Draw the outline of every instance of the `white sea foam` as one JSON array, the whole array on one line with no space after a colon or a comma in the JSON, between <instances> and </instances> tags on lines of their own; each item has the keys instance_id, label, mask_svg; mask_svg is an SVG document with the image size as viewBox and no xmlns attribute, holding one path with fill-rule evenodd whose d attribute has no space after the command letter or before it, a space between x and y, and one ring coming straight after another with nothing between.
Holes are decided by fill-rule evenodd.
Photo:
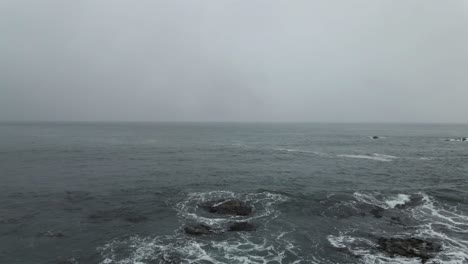
<instances>
[{"instance_id":1,"label":"white sea foam","mask_svg":"<svg viewBox=\"0 0 468 264\"><path fill-rule=\"evenodd\" d=\"M156 237L140 237L136 236L129 239L111 242L98 249L104 260L99 264L137 264L160 263L171 263L171 261L183 260L183 263L243 263L247 264L260 263L300 263L302 259L297 250L298 250L294 243L284 238L277 240L272 237L259 239L256 239L247 234L240 234L239 236L220 241L214 240L188 239L180 235Z\"/></svg>"},{"instance_id":2,"label":"white sea foam","mask_svg":"<svg viewBox=\"0 0 468 264\"><path fill-rule=\"evenodd\" d=\"M468 142L468 140L465 138L449 138L451 139L446 139L443 141L458 142Z\"/></svg>"},{"instance_id":3,"label":"white sea foam","mask_svg":"<svg viewBox=\"0 0 468 264\"><path fill-rule=\"evenodd\" d=\"M367 194L359 192L355 192L353 195L357 201L377 206L386 209L394 208L399 205L403 205L407 203L408 202L410 202L411 198L409 195L405 194L399 194L386 197L381 197L380 193L375 193Z\"/></svg>"},{"instance_id":4,"label":"white sea foam","mask_svg":"<svg viewBox=\"0 0 468 264\"><path fill-rule=\"evenodd\" d=\"M427 238L435 238L443 241L444 248L444 252L441 258L444 257L445 261L440 261L440 263L463 264L468 263L468 216L457 211L456 208L445 208L439 204L431 197L422 193L424 203L419 209L411 211L414 217L422 222L418 234L419 236Z\"/></svg>"},{"instance_id":5,"label":"white sea foam","mask_svg":"<svg viewBox=\"0 0 468 264\"><path fill-rule=\"evenodd\" d=\"M189 194L187 199L177 204L175 207L180 217L185 220L190 220L220 228L225 223L236 221L244 221L267 218L266 221L270 221L278 216L279 212L272 207L276 204L287 201L288 198L284 195L266 192L259 193L245 194L243 195L228 191L211 191L213 192L191 193ZM251 205L256 213L251 216L223 216L217 217L213 215L209 215L200 207L205 203L209 201L223 200L224 199L240 199Z\"/></svg>"},{"instance_id":6,"label":"white sea foam","mask_svg":"<svg viewBox=\"0 0 468 264\"><path fill-rule=\"evenodd\" d=\"M360 192L354 192L353 195L356 200L363 203L374 205L384 208L388 208L388 204L384 201L380 200L376 197L378 194L379 193L372 193L368 194Z\"/></svg>"},{"instance_id":7,"label":"white sea foam","mask_svg":"<svg viewBox=\"0 0 468 264\"><path fill-rule=\"evenodd\" d=\"M298 149L282 148L274 148L272 149L276 151L289 152L313 154L321 156L327 156L327 154L322 152L313 151L307 150Z\"/></svg>"},{"instance_id":8,"label":"white sea foam","mask_svg":"<svg viewBox=\"0 0 468 264\"><path fill-rule=\"evenodd\" d=\"M395 197L392 197L384 202L391 208L394 208L399 205L403 205L410 201L410 196L405 194L399 194Z\"/></svg>"},{"instance_id":9,"label":"white sea foam","mask_svg":"<svg viewBox=\"0 0 468 264\"><path fill-rule=\"evenodd\" d=\"M401 232L395 235L411 236L438 242L442 244L443 250L436 255L434 259L427 263L454 264L464 264L468 263L468 216L461 213L454 207L447 207L440 204L433 198L424 193L417 193L412 195L402 194L390 196L385 196L379 193L365 193L357 192L353 194L357 201L378 206L387 209L395 209L397 205L402 205L410 202L412 196L422 197L420 202L404 212L420 223L413 227L416 231L409 233ZM349 250L353 255L359 255L363 262L371 264L384 263L396 263L405 264L420 263L420 259L415 259L400 257L396 257L392 258L375 250L375 244L357 235L353 235L354 230L341 231L337 236L329 235L328 240L331 245L337 248ZM376 232L375 236L381 236L382 234Z\"/></svg>"},{"instance_id":10,"label":"white sea foam","mask_svg":"<svg viewBox=\"0 0 468 264\"><path fill-rule=\"evenodd\" d=\"M436 159L433 157L420 157L419 159L421 160L430 161Z\"/></svg>"},{"instance_id":11,"label":"white sea foam","mask_svg":"<svg viewBox=\"0 0 468 264\"><path fill-rule=\"evenodd\" d=\"M288 236L290 232L283 230L268 232L263 236L257 236L246 233L230 233L228 238L208 237L188 237L179 230L173 235L167 236L145 237L137 236L127 239L113 241L98 249L104 260L99 264L131 264L168 263L172 260L183 260L183 263L266 263L301 263L302 259L299 255L298 248ZM228 191L212 191L214 192L189 193L187 199L179 203L175 207L182 223L192 220L209 224L213 226L234 221L261 220L263 227L280 213L274 208L275 204L286 201L287 197L282 195L268 192L245 194L239 194ZM202 214L198 207L205 202L220 199L229 199L232 198L241 199L256 209L254 216L244 217L211 218Z\"/></svg>"},{"instance_id":12,"label":"white sea foam","mask_svg":"<svg viewBox=\"0 0 468 264\"><path fill-rule=\"evenodd\" d=\"M393 160L398 158L399 157L375 153L373 154L368 154L364 155L358 154L359 155L351 154L341 154L336 156L340 157L349 158L362 159L366 159L378 161L389 162L393 161Z\"/></svg>"},{"instance_id":13,"label":"white sea foam","mask_svg":"<svg viewBox=\"0 0 468 264\"><path fill-rule=\"evenodd\" d=\"M215 263L212 257L208 254L204 248L206 244L193 240L189 240L172 236L152 237L142 237L137 236L124 240L117 240L107 244L98 249L104 259L100 264L143 264L150 263L150 261L158 261L158 263L165 263L170 262L171 259L179 259L183 258L184 263L198 263L203 260Z\"/></svg>"}]
</instances>

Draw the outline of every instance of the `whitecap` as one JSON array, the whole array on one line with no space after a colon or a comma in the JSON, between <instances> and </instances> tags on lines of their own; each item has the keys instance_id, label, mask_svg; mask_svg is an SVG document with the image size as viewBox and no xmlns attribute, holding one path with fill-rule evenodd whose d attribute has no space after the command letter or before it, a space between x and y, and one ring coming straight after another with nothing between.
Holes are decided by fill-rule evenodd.
<instances>
[{"instance_id":1,"label":"whitecap","mask_svg":"<svg viewBox=\"0 0 468 264\"><path fill-rule=\"evenodd\" d=\"M464 264L468 263L468 216L457 210L456 207L448 207L439 203L432 197L424 193L416 193L411 195L405 194L399 194L390 196L386 196L379 193L369 193L355 192L354 196L357 201L381 207L387 209L393 209L400 205L406 204L412 200L412 197L422 197L420 203L417 203L408 210L402 211L416 221L410 233L402 232L394 235L401 235L415 237L431 241L440 242L444 249L436 255L429 263L453 264ZM342 249L346 249L354 255L359 255L364 263L402 263L406 264L415 263L420 263L420 259L413 259L401 257L391 258L381 252L375 251L375 244L357 235L356 231L360 228L341 231L337 236L330 235L328 238L329 243L334 247ZM383 235L379 229L372 231L374 237Z\"/></svg>"},{"instance_id":2,"label":"whitecap","mask_svg":"<svg viewBox=\"0 0 468 264\"><path fill-rule=\"evenodd\" d=\"M359 154L358 155L354 154L341 154L336 156L340 157L349 158L362 159L366 159L378 161L389 162L393 161L393 160L398 158L399 157L375 153L373 154L369 154L365 155Z\"/></svg>"},{"instance_id":3,"label":"whitecap","mask_svg":"<svg viewBox=\"0 0 468 264\"><path fill-rule=\"evenodd\" d=\"M287 152L300 153L313 154L323 156L327 156L327 154L322 152L306 150L299 149L281 148L273 148L273 150L278 151Z\"/></svg>"},{"instance_id":4,"label":"whitecap","mask_svg":"<svg viewBox=\"0 0 468 264\"><path fill-rule=\"evenodd\" d=\"M392 197L392 198L385 201L389 208L394 208L399 205L403 205L410 201L410 196L405 194L399 194L395 197Z\"/></svg>"}]
</instances>

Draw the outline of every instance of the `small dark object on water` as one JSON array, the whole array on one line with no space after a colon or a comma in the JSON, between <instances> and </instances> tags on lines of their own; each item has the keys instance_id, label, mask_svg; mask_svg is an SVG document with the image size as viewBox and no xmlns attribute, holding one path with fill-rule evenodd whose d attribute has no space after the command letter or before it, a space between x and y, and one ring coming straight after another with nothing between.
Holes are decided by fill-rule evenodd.
<instances>
[{"instance_id":1,"label":"small dark object on water","mask_svg":"<svg viewBox=\"0 0 468 264\"><path fill-rule=\"evenodd\" d=\"M230 225L228 231L255 231L256 229L255 225L251 223L247 222L237 222Z\"/></svg>"},{"instance_id":2,"label":"small dark object on water","mask_svg":"<svg viewBox=\"0 0 468 264\"><path fill-rule=\"evenodd\" d=\"M191 235L208 235L213 233L213 231L211 227L203 224L195 224L191 225L186 225L184 228L185 233Z\"/></svg>"},{"instance_id":3,"label":"small dark object on water","mask_svg":"<svg viewBox=\"0 0 468 264\"><path fill-rule=\"evenodd\" d=\"M245 216L250 215L253 211L253 209L242 201L236 199L232 199L230 200L223 200L219 201L211 202L206 205L206 209L211 213L226 215L230 215Z\"/></svg>"},{"instance_id":4,"label":"small dark object on water","mask_svg":"<svg viewBox=\"0 0 468 264\"><path fill-rule=\"evenodd\" d=\"M391 256L398 255L406 257L416 257L421 259L422 263L426 263L430 259L435 257L436 253L440 252L442 248L439 244L432 242L416 238L379 238L377 243L379 249L384 251Z\"/></svg>"},{"instance_id":5,"label":"small dark object on water","mask_svg":"<svg viewBox=\"0 0 468 264\"><path fill-rule=\"evenodd\" d=\"M463 141L467 141L468 139L467 137L463 137L462 140Z\"/></svg>"},{"instance_id":6,"label":"small dark object on water","mask_svg":"<svg viewBox=\"0 0 468 264\"><path fill-rule=\"evenodd\" d=\"M372 139L379 139L379 137L377 136L372 136Z\"/></svg>"}]
</instances>

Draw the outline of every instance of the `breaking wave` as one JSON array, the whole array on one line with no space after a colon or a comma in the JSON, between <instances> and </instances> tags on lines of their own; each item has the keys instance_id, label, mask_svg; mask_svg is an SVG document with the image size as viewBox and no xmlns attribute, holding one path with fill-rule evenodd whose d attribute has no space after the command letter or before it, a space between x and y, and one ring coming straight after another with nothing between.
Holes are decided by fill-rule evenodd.
<instances>
[{"instance_id":1,"label":"breaking wave","mask_svg":"<svg viewBox=\"0 0 468 264\"><path fill-rule=\"evenodd\" d=\"M377 237L413 237L441 243L443 250L427 263L468 264L468 217L460 212L454 207L450 207L440 204L432 197L424 193L385 195L378 193L365 193L357 192L353 194L355 201L346 205L356 207L361 203L384 209L389 219L382 218L379 228L360 227L358 226L340 231L335 235L329 235L327 239L331 246L341 250L347 250L350 254L360 258L363 263L375 264L384 263L399 263L404 264L421 263L420 259L395 256L391 257L378 250L375 242ZM411 220L407 224L400 222L396 226L393 220L407 218ZM370 230L364 234L363 230Z\"/></svg>"},{"instance_id":2,"label":"breaking wave","mask_svg":"<svg viewBox=\"0 0 468 264\"><path fill-rule=\"evenodd\" d=\"M229 232L208 236L189 236L184 234L181 226L173 235L146 237L136 236L126 239L113 241L98 249L103 259L100 264L127 264L180 263L293 263L300 263L299 248L294 243L289 231L273 228L268 231L265 227L280 214L275 208L276 204L287 201L287 197L282 195L268 192L243 194L225 191L214 191L212 192L190 193L186 199L175 205L181 223L192 222L202 223L217 227L221 227L227 223L235 221L251 221L258 222L260 229L254 233L238 232ZM223 217L210 215L200 209L204 202L220 199L228 199L230 198L241 199L254 208L255 214L246 217L236 216Z\"/></svg>"}]
</instances>

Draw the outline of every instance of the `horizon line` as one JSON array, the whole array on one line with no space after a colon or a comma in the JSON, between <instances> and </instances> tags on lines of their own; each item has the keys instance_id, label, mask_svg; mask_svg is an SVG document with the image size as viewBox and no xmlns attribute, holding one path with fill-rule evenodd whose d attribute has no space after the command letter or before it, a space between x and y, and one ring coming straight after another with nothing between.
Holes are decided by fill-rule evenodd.
<instances>
[{"instance_id":1,"label":"horizon line","mask_svg":"<svg viewBox=\"0 0 468 264\"><path fill-rule=\"evenodd\" d=\"M142 124L144 123L148 124L155 123L169 123L206 124L210 123L243 124L393 124L412 125L410 124L418 125L422 125L426 124L431 125L468 125L468 122L447 122L415 121L264 121L266 120L258 121L237 121L231 120L227 121L213 120L177 121L177 120L168 121L162 120L150 120L146 121L142 120L135 121L129 120L0 120L0 124L23 124L46 123L57 123L95 124L102 123L100 124L113 123L138 123Z\"/></svg>"}]
</instances>

